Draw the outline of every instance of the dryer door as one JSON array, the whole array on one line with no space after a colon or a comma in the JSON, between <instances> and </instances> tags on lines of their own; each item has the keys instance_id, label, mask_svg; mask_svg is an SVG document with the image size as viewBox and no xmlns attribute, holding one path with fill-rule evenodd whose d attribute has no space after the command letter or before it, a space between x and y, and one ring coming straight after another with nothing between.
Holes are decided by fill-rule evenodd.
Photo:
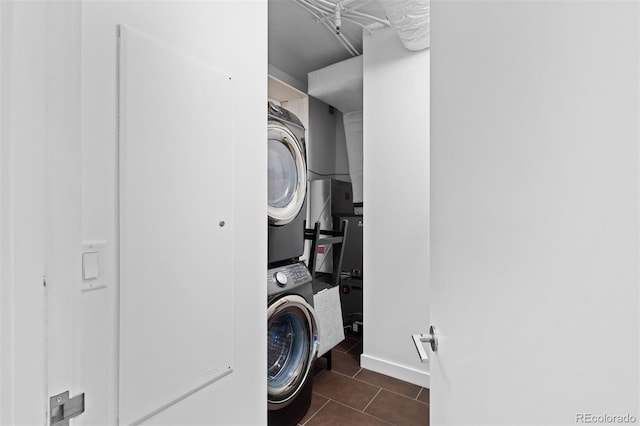
<instances>
[{"instance_id":1,"label":"dryer door","mask_svg":"<svg viewBox=\"0 0 640 426\"><path fill-rule=\"evenodd\" d=\"M289 129L284 124L271 120L268 125L268 209L269 223L277 225L283 225L292 221L299 213L305 199L306 191L307 175L305 155L303 146Z\"/></svg>"},{"instance_id":2,"label":"dryer door","mask_svg":"<svg viewBox=\"0 0 640 426\"><path fill-rule=\"evenodd\" d=\"M268 309L268 355L267 365L268 399L269 409L280 408L290 403L304 385L317 351L317 323L314 309L299 295L288 295L274 302Z\"/></svg>"}]
</instances>

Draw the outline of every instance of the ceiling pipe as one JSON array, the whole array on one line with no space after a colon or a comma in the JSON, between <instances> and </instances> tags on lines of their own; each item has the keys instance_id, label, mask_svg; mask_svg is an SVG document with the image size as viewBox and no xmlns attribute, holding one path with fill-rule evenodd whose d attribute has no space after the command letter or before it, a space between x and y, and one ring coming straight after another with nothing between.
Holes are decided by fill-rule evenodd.
<instances>
[{"instance_id":1,"label":"ceiling pipe","mask_svg":"<svg viewBox=\"0 0 640 426\"><path fill-rule=\"evenodd\" d=\"M297 3L302 6L318 20L320 22L325 20L326 18L327 17L323 15L322 18L308 8L310 8L321 14L328 12L322 8L311 3L310 1L306 0L296 0L296 4ZM303 5L307 6L308 7L304 7Z\"/></svg>"},{"instance_id":2,"label":"ceiling pipe","mask_svg":"<svg viewBox=\"0 0 640 426\"><path fill-rule=\"evenodd\" d=\"M317 5L317 7L324 9L324 13L332 13L334 9L335 4L331 2L327 1L321 1L316 0L312 1Z\"/></svg>"},{"instance_id":3,"label":"ceiling pipe","mask_svg":"<svg viewBox=\"0 0 640 426\"><path fill-rule=\"evenodd\" d=\"M353 23L354 24L366 30L370 33L372 32L367 26L353 19L342 16L342 20Z\"/></svg>"},{"instance_id":4,"label":"ceiling pipe","mask_svg":"<svg viewBox=\"0 0 640 426\"><path fill-rule=\"evenodd\" d=\"M360 22L355 19L356 17L360 19L365 19L373 21L382 24L382 26L390 26L389 21L368 14L362 13L354 10L350 10L347 12L341 12L341 19L358 25L359 26L368 30L371 24L367 25ZM332 20L334 19L334 15L326 15L320 18L318 22L322 22Z\"/></svg>"},{"instance_id":5,"label":"ceiling pipe","mask_svg":"<svg viewBox=\"0 0 640 426\"><path fill-rule=\"evenodd\" d=\"M384 26L389 26L390 24L388 20L384 19L368 14L360 12L355 10L351 10L350 13L356 16L368 19L379 23L383 25Z\"/></svg>"},{"instance_id":6,"label":"ceiling pipe","mask_svg":"<svg viewBox=\"0 0 640 426\"><path fill-rule=\"evenodd\" d=\"M317 15L314 9L316 10L318 9L314 5L310 4L305 0L296 0L296 3L316 18L317 21L321 23L330 30L351 56L357 56L361 54L356 49L346 38L343 34L337 34L334 28L321 18L323 17Z\"/></svg>"},{"instance_id":7,"label":"ceiling pipe","mask_svg":"<svg viewBox=\"0 0 640 426\"><path fill-rule=\"evenodd\" d=\"M429 34L429 25L430 19L429 0L377 0L384 9L386 14L386 19L355 10L374 0L295 0L295 2L316 18L317 22L322 24L333 33L338 40L353 57L361 54L344 35L342 28L343 22L353 23L365 29L370 33L377 28L391 26L397 31L404 47L410 50L421 50L429 47L430 43ZM362 20L370 21L374 23L366 25Z\"/></svg>"}]
</instances>

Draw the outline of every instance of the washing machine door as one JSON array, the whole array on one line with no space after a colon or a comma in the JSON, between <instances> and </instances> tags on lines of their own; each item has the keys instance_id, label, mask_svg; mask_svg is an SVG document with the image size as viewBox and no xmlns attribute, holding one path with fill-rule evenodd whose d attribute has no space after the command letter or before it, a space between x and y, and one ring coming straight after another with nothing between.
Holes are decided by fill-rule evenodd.
<instances>
[{"instance_id":1,"label":"washing machine door","mask_svg":"<svg viewBox=\"0 0 640 426\"><path fill-rule=\"evenodd\" d=\"M307 173L304 146L285 124L275 121L269 121L268 126L268 212L269 222L274 225L284 225L292 221L298 214L304 202L306 193Z\"/></svg>"},{"instance_id":2,"label":"washing machine door","mask_svg":"<svg viewBox=\"0 0 640 426\"><path fill-rule=\"evenodd\" d=\"M310 368L317 352L317 322L314 310L300 295L289 295L279 299L270 305L268 309L268 354L267 364L268 404L270 409L282 408L290 403L302 388L310 372Z\"/></svg>"}]
</instances>

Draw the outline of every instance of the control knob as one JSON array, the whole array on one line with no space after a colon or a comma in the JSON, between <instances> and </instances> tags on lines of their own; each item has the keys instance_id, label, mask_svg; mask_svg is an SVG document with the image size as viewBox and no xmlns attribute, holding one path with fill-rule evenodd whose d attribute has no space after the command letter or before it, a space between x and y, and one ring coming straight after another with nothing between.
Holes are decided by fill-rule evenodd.
<instances>
[{"instance_id":1,"label":"control knob","mask_svg":"<svg viewBox=\"0 0 640 426\"><path fill-rule=\"evenodd\" d=\"M275 272L274 278L277 284L281 285L279 286L284 286L286 285L288 281L288 277L287 276L284 272L280 271L279 270L276 274Z\"/></svg>"}]
</instances>

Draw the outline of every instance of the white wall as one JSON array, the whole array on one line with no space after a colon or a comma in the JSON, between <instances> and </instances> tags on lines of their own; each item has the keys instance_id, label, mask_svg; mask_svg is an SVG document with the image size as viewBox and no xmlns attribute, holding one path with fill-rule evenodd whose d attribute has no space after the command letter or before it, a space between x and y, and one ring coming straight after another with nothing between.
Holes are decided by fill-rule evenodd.
<instances>
[{"instance_id":1,"label":"white wall","mask_svg":"<svg viewBox=\"0 0 640 426\"><path fill-rule=\"evenodd\" d=\"M333 114L329 114L329 105L313 97L309 97L309 122L308 161L308 166L310 170L310 179L321 179L329 177L341 180L348 180L348 169L342 169L342 171L336 168L338 162L337 155L339 147L337 137L338 129L342 128L342 133L344 136L344 128L342 123L341 114L335 108ZM320 174L329 175L331 176L324 176Z\"/></svg>"},{"instance_id":2,"label":"white wall","mask_svg":"<svg viewBox=\"0 0 640 426\"><path fill-rule=\"evenodd\" d=\"M0 425L44 424L44 352L43 348L44 326L44 297L42 279L45 267L44 250L44 195L45 169L46 107L44 100L46 63L44 54L46 9L42 3L31 2L15 3L1 2L0 7L2 18L0 28L2 47L0 53L1 84L0 183L0 283L1 316ZM20 40L19 46L15 44L14 40Z\"/></svg>"},{"instance_id":3,"label":"white wall","mask_svg":"<svg viewBox=\"0 0 640 426\"><path fill-rule=\"evenodd\" d=\"M233 246L235 282L219 284L242 288L234 302L236 344L234 372L151 419L152 424L266 424L265 350L266 300L264 273L266 262L266 143L265 113L267 61L267 0L200 2L153 2L83 1L78 21L69 22L81 36L81 95L81 152L70 153L67 161L81 155L81 164L69 164L70 168L81 168L81 205L69 205L70 211L81 210L81 240L106 240L107 244L102 270L108 288L82 294L79 343L83 353L78 380L93 402L76 424L117 424L117 316L116 219L117 215L116 94L116 24L124 23L160 40L184 53L233 75L237 90L234 150L236 168L229 178L237 195L233 206L236 234ZM2 311L2 384L0 424L41 424L45 423L44 344L45 321L42 276L45 269L44 248L44 215L47 125L54 103L47 104L46 93L56 93L48 65L57 70L56 57L47 57L47 29L63 24L41 1L9 4L2 2L2 117L0 174L2 191L1 207ZM71 260L80 257L80 247L56 255ZM9 49L5 49L6 34L11 36Z\"/></svg>"},{"instance_id":4,"label":"white wall","mask_svg":"<svg viewBox=\"0 0 640 426\"><path fill-rule=\"evenodd\" d=\"M264 424L266 417L266 393L264 348L266 344L265 324L266 290L263 284L266 259L266 187L263 180L255 176L266 176L265 114L267 62L266 33L267 1L173 2L86 2L83 9L83 124L83 139L85 143L83 154L83 238L115 241L116 151L115 140L115 72L116 62L115 25L124 23L166 43L188 56L196 58L233 76L237 93L234 155L236 159L234 174L228 178L235 188L234 216L236 233L233 247L234 255L235 282L219 285L234 285L244 290L238 293L234 306L236 330L235 371L228 377L202 390L152 419L153 424ZM102 344L105 351L115 339L112 310L116 295L113 291L86 307L97 328L113 338Z\"/></svg>"},{"instance_id":5,"label":"white wall","mask_svg":"<svg viewBox=\"0 0 640 426\"><path fill-rule=\"evenodd\" d=\"M334 169L338 179L344 181L351 182L351 178L349 172L349 165L344 124L342 113L336 109L337 119L336 117L335 140L335 164Z\"/></svg>"},{"instance_id":6,"label":"white wall","mask_svg":"<svg viewBox=\"0 0 640 426\"><path fill-rule=\"evenodd\" d=\"M364 33L364 211L366 222L364 230L364 269L365 273L364 304L364 350L361 360L362 366L386 374L424 386L429 386L428 367L420 363L410 335L427 331L428 323L429 194L429 66L430 52L426 50L413 53L404 49L394 29L384 29L371 34Z\"/></svg>"}]
</instances>

